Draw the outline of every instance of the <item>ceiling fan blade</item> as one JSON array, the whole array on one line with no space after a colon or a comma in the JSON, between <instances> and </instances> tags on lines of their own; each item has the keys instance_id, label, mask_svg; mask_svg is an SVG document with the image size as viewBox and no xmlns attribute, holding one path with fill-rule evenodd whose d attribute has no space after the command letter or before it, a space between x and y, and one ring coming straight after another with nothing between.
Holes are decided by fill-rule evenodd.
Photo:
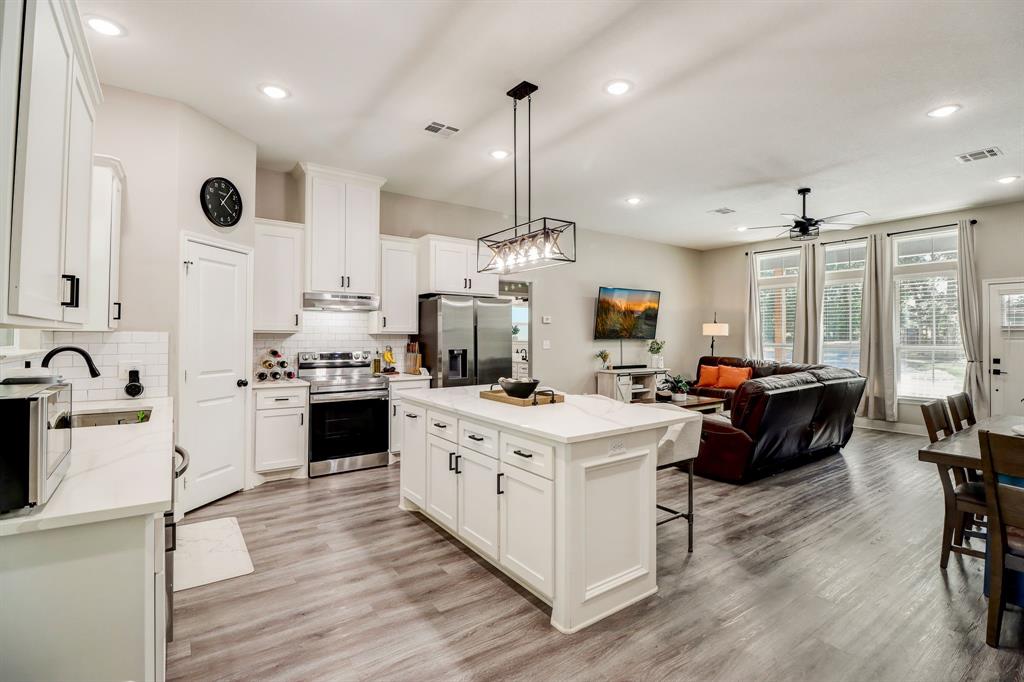
<instances>
[{"instance_id":1,"label":"ceiling fan blade","mask_svg":"<svg viewBox=\"0 0 1024 682\"><path fill-rule=\"evenodd\" d=\"M834 215L821 219L821 222L826 223L834 223L834 220L840 218L867 218L871 215L864 211L855 211L846 213Z\"/></svg>"},{"instance_id":2,"label":"ceiling fan blade","mask_svg":"<svg viewBox=\"0 0 1024 682\"><path fill-rule=\"evenodd\" d=\"M776 235L776 238L780 238L790 233L792 228L789 228L785 229Z\"/></svg>"},{"instance_id":3,"label":"ceiling fan blade","mask_svg":"<svg viewBox=\"0 0 1024 682\"><path fill-rule=\"evenodd\" d=\"M819 223L819 230L843 230L841 231L849 230L859 225L840 223Z\"/></svg>"},{"instance_id":4,"label":"ceiling fan blade","mask_svg":"<svg viewBox=\"0 0 1024 682\"><path fill-rule=\"evenodd\" d=\"M747 228L747 231L751 230L768 229L775 229L784 228L789 229L793 227L792 225L773 225L771 226L763 226Z\"/></svg>"},{"instance_id":5,"label":"ceiling fan blade","mask_svg":"<svg viewBox=\"0 0 1024 682\"><path fill-rule=\"evenodd\" d=\"M801 216L797 215L798 214L786 213L781 213L782 216L794 219L801 219Z\"/></svg>"}]
</instances>

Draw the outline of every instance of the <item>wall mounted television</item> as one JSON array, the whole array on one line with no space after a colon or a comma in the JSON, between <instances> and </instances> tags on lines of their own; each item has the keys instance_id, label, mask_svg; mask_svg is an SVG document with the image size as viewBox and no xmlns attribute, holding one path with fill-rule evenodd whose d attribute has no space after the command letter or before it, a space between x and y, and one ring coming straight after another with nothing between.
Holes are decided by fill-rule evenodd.
<instances>
[{"instance_id":1,"label":"wall mounted television","mask_svg":"<svg viewBox=\"0 0 1024 682\"><path fill-rule=\"evenodd\" d=\"M599 340L635 339L650 340L655 338L660 301L660 291L604 287L600 287L597 300L594 339Z\"/></svg>"}]
</instances>

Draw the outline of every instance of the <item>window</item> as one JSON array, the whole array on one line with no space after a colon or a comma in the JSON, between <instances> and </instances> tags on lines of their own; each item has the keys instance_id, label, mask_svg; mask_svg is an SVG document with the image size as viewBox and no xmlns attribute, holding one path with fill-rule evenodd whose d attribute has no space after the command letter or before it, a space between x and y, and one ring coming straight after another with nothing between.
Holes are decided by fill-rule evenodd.
<instances>
[{"instance_id":1,"label":"window","mask_svg":"<svg viewBox=\"0 0 1024 682\"><path fill-rule=\"evenodd\" d=\"M822 313L822 363L859 371L860 333L864 270L866 251L866 240L825 245L825 278Z\"/></svg>"},{"instance_id":2,"label":"window","mask_svg":"<svg viewBox=\"0 0 1024 682\"><path fill-rule=\"evenodd\" d=\"M6 350L12 349L16 344L15 330L9 329L0 329L0 353Z\"/></svg>"},{"instance_id":3,"label":"window","mask_svg":"<svg viewBox=\"0 0 1024 682\"><path fill-rule=\"evenodd\" d=\"M1024 294L1004 294L1000 296L1000 325L1003 330L1010 330L1015 331L1024 330Z\"/></svg>"},{"instance_id":4,"label":"window","mask_svg":"<svg viewBox=\"0 0 1024 682\"><path fill-rule=\"evenodd\" d=\"M894 296L896 330L897 392L898 397L923 398L939 398L962 390L966 366L966 359L960 334L957 294L958 286L956 270L957 246L956 230L895 239Z\"/></svg>"},{"instance_id":5,"label":"window","mask_svg":"<svg viewBox=\"0 0 1024 682\"><path fill-rule=\"evenodd\" d=\"M792 362L796 312L796 279L799 272L800 254L798 249L788 250L757 255L758 288L761 332L762 359L780 362Z\"/></svg>"}]
</instances>

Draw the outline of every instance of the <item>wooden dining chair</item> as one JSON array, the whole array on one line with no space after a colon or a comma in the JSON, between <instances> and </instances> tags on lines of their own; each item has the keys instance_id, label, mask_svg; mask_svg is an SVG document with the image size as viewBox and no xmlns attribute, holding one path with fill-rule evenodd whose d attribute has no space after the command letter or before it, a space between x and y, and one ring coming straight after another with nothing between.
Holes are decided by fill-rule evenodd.
<instances>
[{"instance_id":1,"label":"wooden dining chair","mask_svg":"<svg viewBox=\"0 0 1024 682\"><path fill-rule=\"evenodd\" d=\"M962 392L953 395L947 396L947 399L952 425L956 432L965 428L964 421L968 427L977 423L974 409L973 402L968 393Z\"/></svg>"},{"instance_id":2,"label":"wooden dining chair","mask_svg":"<svg viewBox=\"0 0 1024 682\"><path fill-rule=\"evenodd\" d=\"M984 484L980 481L972 481L966 469L941 464L937 466L943 490L945 503L940 560L940 568L946 569L951 552L984 559L984 552L963 545L966 538L986 539L986 533L974 529L986 525L982 520L987 513L987 509ZM953 435L954 431L944 401L934 400L920 406L931 443Z\"/></svg>"},{"instance_id":3,"label":"wooden dining chair","mask_svg":"<svg viewBox=\"0 0 1024 682\"><path fill-rule=\"evenodd\" d=\"M979 431L980 451L988 503L990 547L990 585L986 642L989 646L998 647L1003 614L1006 601L1003 582L1008 570L1024 572L1024 487L1007 483L1005 477L1024 479L1024 438L993 433L983 429Z\"/></svg>"}]
</instances>

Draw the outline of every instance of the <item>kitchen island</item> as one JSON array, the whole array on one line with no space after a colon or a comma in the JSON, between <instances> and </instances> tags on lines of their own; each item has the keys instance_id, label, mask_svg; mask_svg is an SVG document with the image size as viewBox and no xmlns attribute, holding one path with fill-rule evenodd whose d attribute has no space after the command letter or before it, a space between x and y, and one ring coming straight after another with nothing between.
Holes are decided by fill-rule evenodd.
<instances>
[{"instance_id":1,"label":"kitchen island","mask_svg":"<svg viewBox=\"0 0 1024 682\"><path fill-rule=\"evenodd\" d=\"M598 396L565 395L565 403L520 407L479 398L486 386L414 390L403 393L402 411L403 445L399 507L421 512L552 607L551 625L565 633L576 632L656 592L656 470L659 441L671 425L701 420L700 414L631 405Z\"/></svg>"}]
</instances>

